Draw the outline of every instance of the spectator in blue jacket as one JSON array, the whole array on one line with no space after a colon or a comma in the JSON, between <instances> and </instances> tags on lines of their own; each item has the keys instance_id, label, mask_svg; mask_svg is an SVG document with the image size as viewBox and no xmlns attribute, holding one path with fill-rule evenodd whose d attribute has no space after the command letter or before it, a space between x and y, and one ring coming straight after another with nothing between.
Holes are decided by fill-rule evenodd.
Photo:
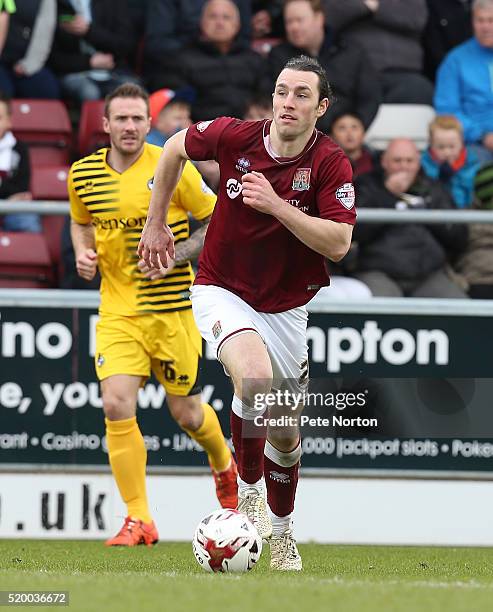
<instances>
[{"instance_id":1,"label":"spectator in blue jacket","mask_svg":"<svg viewBox=\"0 0 493 612\"><path fill-rule=\"evenodd\" d=\"M458 209L472 206L474 194L474 179L480 167L480 163L475 151L470 147L464 145L463 130L461 123L453 116L443 115L436 117L429 125L430 141L429 148L423 152L421 161L423 170L430 178L439 180L450 192Z\"/></svg>"},{"instance_id":2,"label":"spectator in blue jacket","mask_svg":"<svg viewBox=\"0 0 493 612\"><path fill-rule=\"evenodd\" d=\"M472 21L474 36L448 53L438 70L434 102L437 113L453 115L460 120L464 128L465 143L474 144L481 163L493 160L493 92L491 70L493 62L493 0L475 0L472 9Z\"/></svg>"}]
</instances>

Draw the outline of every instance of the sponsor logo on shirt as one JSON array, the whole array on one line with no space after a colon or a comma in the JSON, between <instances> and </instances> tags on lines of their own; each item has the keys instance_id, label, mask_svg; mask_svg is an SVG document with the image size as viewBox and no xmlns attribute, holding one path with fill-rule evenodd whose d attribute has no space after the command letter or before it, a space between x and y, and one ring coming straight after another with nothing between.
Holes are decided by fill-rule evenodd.
<instances>
[{"instance_id":1,"label":"sponsor logo on shirt","mask_svg":"<svg viewBox=\"0 0 493 612\"><path fill-rule=\"evenodd\" d=\"M335 195L336 199L341 202L342 205L349 210L354 207L355 199L355 192L354 187L352 183L345 183L340 187L336 190Z\"/></svg>"},{"instance_id":2,"label":"sponsor logo on shirt","mask_svg":"<svg viewBox=\"0 0 493 612\"><path fill-rule=\"evenodd\" d=\"M222 322L218 321L213 325L212 330L212 332L215 339L217 339L222 332L222 328L221 323Z\"/></svg>"},{"instance_id":3,"label":"sponsor logo on shirt","mask_svg":"<svg viewBox=\"0 0 493 612\"><path fill-rule=\"evenodd\" d=\"M199 122L196 126L197 130L201 133L205 131L210 124L211 124L213 120L208 120L210 121L205 121Z\"/></svg>"},{"instance_id":4,"label":"sponsor logo on shirt","mask_svg":"<svg viewBox=\"0 0 493 612\"><path fill-rule=\"evenodd\" d=\"M235 198L241 193L242 189L242 185L237 179L231 178L229 179L228 179L226 183L226 188L227 194L231 200Z\"/></svg>"},{"instance_id":5,"label":"sponsor logo on shirt","mask_svg":"<svg viewBox=\"0 0 493 612\"><path fill-rule=\"evenodd\" d=\"M308 205L304 205L300 206L300 200L294 199L286 199L285 201L294 207L305 213L309 211L309 207Z\"/></svg>"},{"instance_id":6,"label":"sponsor logo on shirt","mask_svg":"<svg viewBox=\"0 0 493 612\"><path fill-rule=\"evenodd\" d=\"M84 187L85 191L92 191L94 187L94 185L93 181L89 180L85 182Z\"/></svg>"},{"instance_id":7,"label":"sponsor logo on shirt","mask_svg":"<svg viewBox=\"0 0 493 612\"><path fill-rule=\"evenodd\" d=\"M311 168L298 168L295 173L293 179L292 185L292 189L295 190L302 191L309 190L310 186L310 180Z\"/></svg>"},{"instance_id":8,"label":"sponsor logo on shirt","mask_svg":"<svg viewBox=\"0 0 493 612\"><path fill-rule=\"evenodd\" d=\"M236 169L243 173L246 173L250 171L251 163L247 158L241 157L243 158L241 158L237 160Z\"/></svg>"},{"instance_id":9,"label":"sponsor logo on shirt","mask_svg":"<svg viewBox=\"0 0 493 612\"><path fill-rule=\"evenodd\" d=\"M101 230L121 230L139 228L143 228L146 221L146 217L139 217L115 218L103 219L94 215L91 222L94 228Z\"/></svg>"}]
</instances>

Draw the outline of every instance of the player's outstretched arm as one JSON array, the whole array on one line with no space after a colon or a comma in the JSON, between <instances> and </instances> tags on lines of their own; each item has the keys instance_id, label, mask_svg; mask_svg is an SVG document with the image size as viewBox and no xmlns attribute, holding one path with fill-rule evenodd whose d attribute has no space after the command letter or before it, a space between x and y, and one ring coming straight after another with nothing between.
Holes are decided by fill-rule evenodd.
<instances>
[{"instance_id":1,"label":"player's outstretched arm","mask_svg":"<svg viewBox=\"0 0 493 612\"><path fill-rule=\"evenodd\" d=\"M72 220L71 223L71 237L75 255L75 260L77 272L80 277L89 281L93 279L97 270L97 255L95 247L94 227L90 224L79 224Z\"/></svg>"},{"instance_id":2,"label":"player's outstretched arm","mask_svg":"<svg viewBox=\"0 0 493 612\"><path fill-rule=\"evenodd\" d=\"M264 213L275 217L301 241L310 248L333 261L338 261L342 259L350 248L353 226L349 224L336 222L329 220L310 216L292 206L275 193L270 183L261 173L251 172L242 176L242 194L244 204Z\"/></svg>"},{"instance_id":3,"label":"player's outstretched arm","mask_svg":"<svg viewBox=\"0 0 493 612\"><path fill-rule=\"evenodd\" d=\"M172 232L166 224L166 219L170 201L184 168L185 163L188 159L185 148L185 140L186 130L182 130L170 138L165 144L155 172L154 181L147 218L138 247L137 254L146 264L150 268L158 270L162 267L166 268L168 264L168 256L172 259L176 258Z\"/></svg>"},{"instance_id":4,"label":"player's outstretched arm","mask_svg":"<svg viewBox=\"0 0 493 612\"><path fill-rule=\"evenodd\" d=\"M210 222L211 215L200 221L201 227L195 230L188 239L175 246L175 259L170 259L168 268L161 267L159 271L152 268L148 267L144 261L140 260L138 264L139 268L147 278L154 280L165 277L175 266L196 259L200 253L203 247L207 228Z\"/></svg>"}]
</instances>

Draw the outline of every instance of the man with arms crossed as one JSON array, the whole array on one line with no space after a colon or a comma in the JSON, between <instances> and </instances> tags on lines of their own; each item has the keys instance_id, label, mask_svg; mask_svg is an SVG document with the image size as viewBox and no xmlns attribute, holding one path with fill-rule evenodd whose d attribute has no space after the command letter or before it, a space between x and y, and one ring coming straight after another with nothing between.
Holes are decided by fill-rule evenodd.
<instances>
[{"instance_id":1,"label":"man with arms crossed","mask_svg":"<svg viewBox=\"0 0 493 612\"><path fill-rule=\"evenodd\" d=\"M355 216L351 166L343 152L332 140L315 130L315 123L327 110L331 95L325 72L315 59L302 56L289 60L277 79L273 96L273 120L246 122L224 117L194 125L172 137L165 146L155 176L155 184L147 220L137 252L148 266L159 269L175 256L170 230L163 232L168 203L187 159L217 159L221 173L218 202L208 229L198 275L192 291L193 312L200 331L226 369L234 385L231 425L239 472L238 508L250 517L262 537L270 539L272 568L280 570L302 570L302 564L291 529L301 450L299 426L258 428L251 426L266 409L255 400L280 387L271 386L282 379L292 391L304 391L308 378L308 356L306 336L307 313L305 305L329 281L324 265L324 256L338 262L349 249ZM289 415L300 414L299 405ZM267 491L268 512L265 501L265 487Z\"/></svg>"},{"instance_id":2,"label":"man with arms crossed","mask_svg":"<svg viewBox=\"0 0 493 612\"><path fill-rule=\"evenodd\" d=\"M223 507L235 507L237 500L236 467L230 451L225 442L216 414L211 406L201 403L198 379L201 338L193 319L189 294L193 276L190 261L201 251L206 228L215 203L215 196L205 185L191 162L185 165L183 175L172 196L168 216L176 246L176 259L163 274L139 264L135 252L147 212L154 171L162 149L144 142L150 127L148 94L135 84L123 84L106 98L104 128L110 137L111 145L73 164L68 183L72 220L71 229L78 274L87 280L92 280L98 266L102 277L100 315L96 333L96 371L101 383L110 464L122 497L128 507L128 515L120 532L106 543L110 546L130 546L155 543L159 537L149 511L145 484L146 448L136 420L137 394L152 370L166 390L168 407L178 424L206 450L215 478L218 497ZM188 212L203 223L201 227L189 237Z\"/></svg>"}]
</instances>

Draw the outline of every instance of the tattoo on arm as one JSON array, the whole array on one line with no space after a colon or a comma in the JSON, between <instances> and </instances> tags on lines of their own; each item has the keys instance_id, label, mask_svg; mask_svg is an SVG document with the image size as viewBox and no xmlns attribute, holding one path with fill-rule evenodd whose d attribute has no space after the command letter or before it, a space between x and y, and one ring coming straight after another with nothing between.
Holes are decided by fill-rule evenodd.
<instances>
[{"instance_id":1,"label":"tattoo on arm","mask_svg":"<svg viewBox=\"0 0 493 612\"><path fill-rule=\"evenodd\" d=\"M188 239L183 242L176 245L175 250L176 256L175 260L176 264L181 264L187 261L196 259L202 250L208 225L212 216L209 216L202 220L201 219L202 226L195 231Z\"/></svg>"}]
</instances>

